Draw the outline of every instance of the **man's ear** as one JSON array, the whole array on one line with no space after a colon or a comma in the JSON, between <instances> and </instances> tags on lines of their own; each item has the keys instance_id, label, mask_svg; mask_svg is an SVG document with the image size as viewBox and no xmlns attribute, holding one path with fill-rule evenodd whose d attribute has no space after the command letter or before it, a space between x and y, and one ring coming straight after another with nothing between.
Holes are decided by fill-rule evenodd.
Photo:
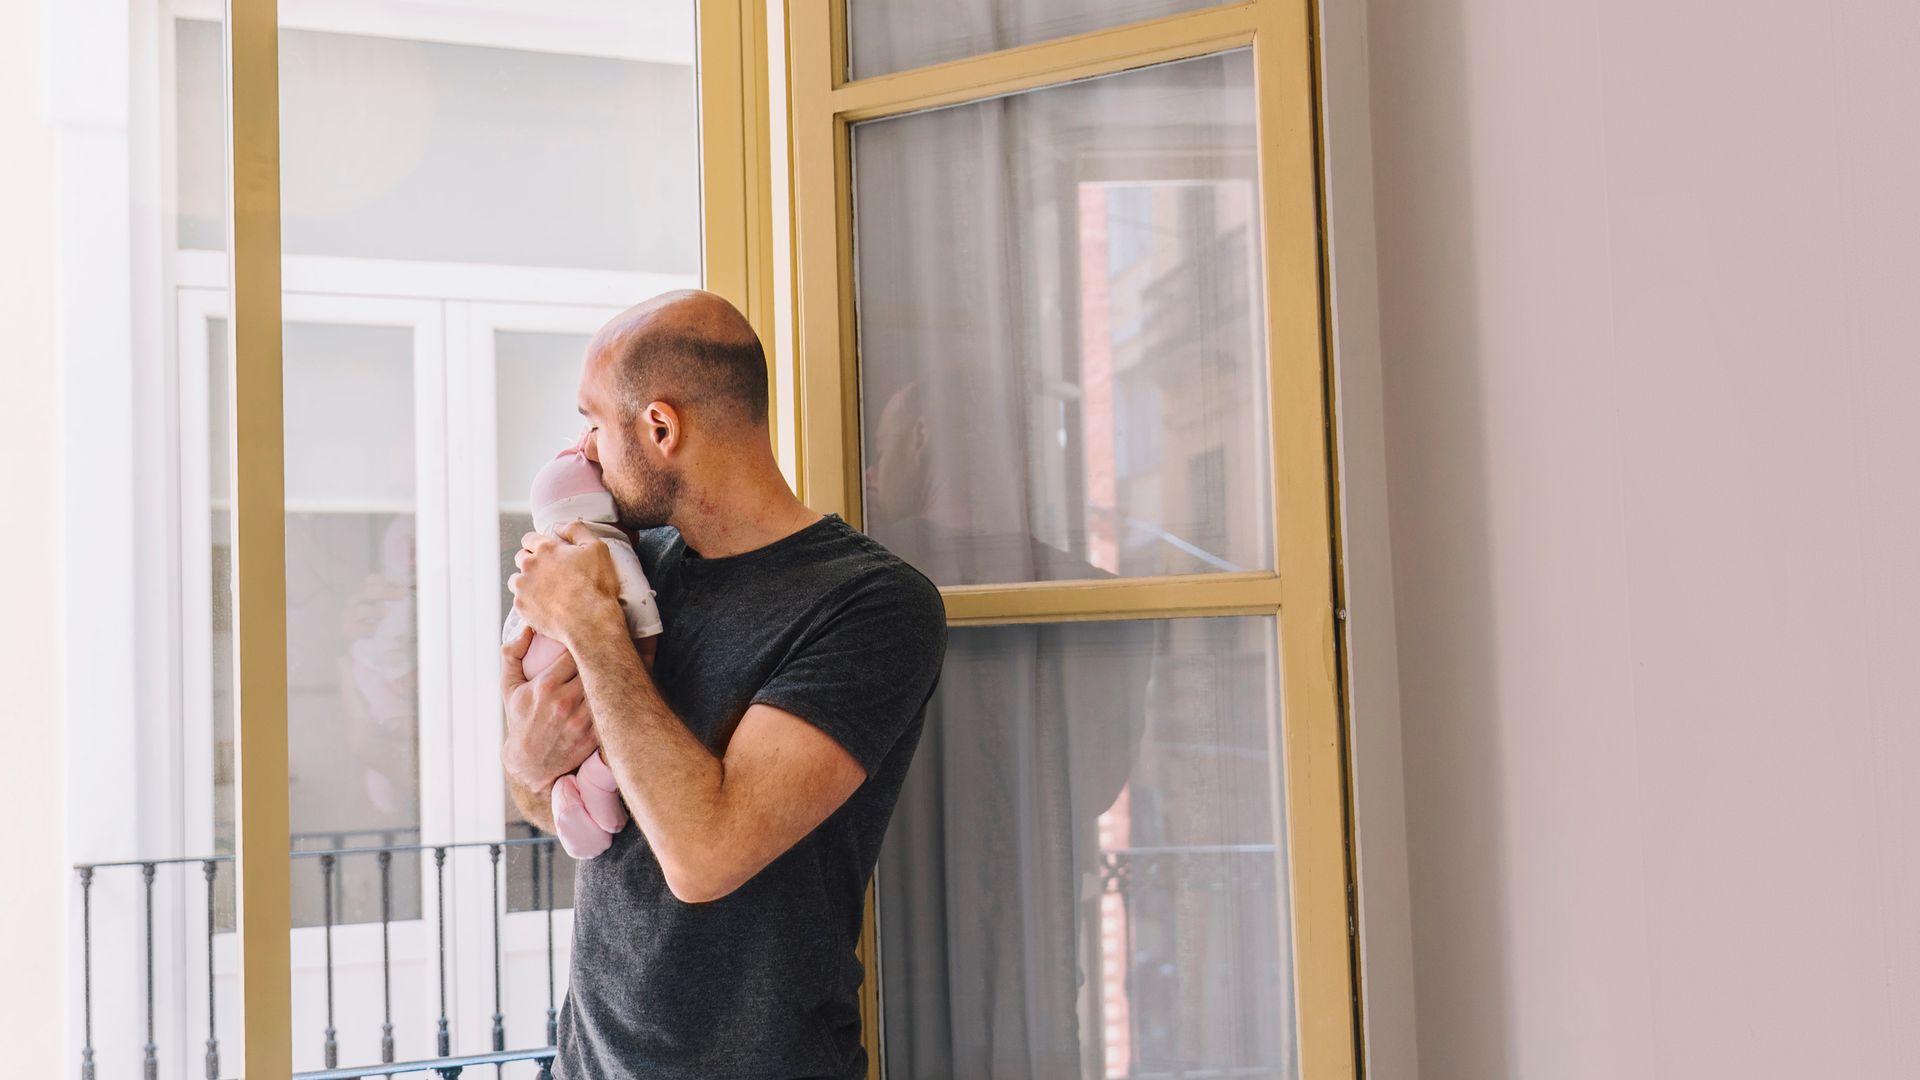
<instances>
[{"instance_id":1,"label":"man's ear","mask_svg":"<svg viewBox=\"0 0 1920 1080\"><path fill-rule=\"evenodd\" d=\"M654 444L663 457L670 457L682 447L685 433L677 410L667 402L657 400L649 403L641 414L642 436Z\"/></svg>"},{"instance_id":2,"label":"man's ear","mask_svg":"<svg viewBox=\"0 0 1920 1080\"><path fill-rule=\"evenodd\" d=\"M916 464L923 463L930 440L928 425L926 417L921 417L916 420L910 436L910 447Z\"/></svg>"}]
</instances>

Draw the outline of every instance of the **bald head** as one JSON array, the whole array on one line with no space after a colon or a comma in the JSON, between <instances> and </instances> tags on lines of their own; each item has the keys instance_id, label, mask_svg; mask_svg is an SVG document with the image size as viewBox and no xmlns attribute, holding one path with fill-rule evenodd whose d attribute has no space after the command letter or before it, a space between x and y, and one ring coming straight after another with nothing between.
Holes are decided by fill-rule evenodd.
<instances>
[{"instance_id":1,"label":"bald head","mask_svg":"<svg viewBox=\"0 0 1920 1080\"><path fill-rule=\"evenodd\" d=\"M744 316L725 299L706 291L684 290L663 294L620 313L596 334L587 351L591 363L610 365L623 419L629 420L650 401L664 401L710 422L764 427L768 416L768 385L763 346Z\"/></svg>"}]
</instances>

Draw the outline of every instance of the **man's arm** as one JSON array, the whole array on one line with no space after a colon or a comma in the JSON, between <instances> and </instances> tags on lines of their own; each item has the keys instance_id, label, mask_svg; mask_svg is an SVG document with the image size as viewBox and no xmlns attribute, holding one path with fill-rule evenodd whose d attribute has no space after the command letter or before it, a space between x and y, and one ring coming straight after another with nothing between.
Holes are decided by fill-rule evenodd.
<instances>
[{"instance_id":1,"label":"man's arm","mask_svg":"<svg viewBox=\"0 0 1920 1080\"><path fill-rule=\"evenodd\" d=\"M555 832L551 814L550 791L554 780L578 767L592 753L595 743L592 719L573 657L564 654L536 679L527 680L521 664L535 632L529 627L502 648L502 696L507 721L501 756L511 798L526 820L549 834Z\"/></svg>"},{"instance_id":2,"label":"man's arm","mask_svg":"<svg viewBox=\"0 0 1920 1080\"><path fill-rule=\"evenodd\" d=\"M529 532L508 583L523 619L566 646L580 672L587 729L574 754L574 736L552 717L567 710L547 704L546 674L528 686L527 758L545 765L514 770L536 791L585 758L597 740L636 822L649 841L671 891L684 902L704 902L728 895L813 830L852 795L916 708L922 706L938 663L925 671L920 649L944 642L944 616L938 613L938 593L927 583L929 624L916 628L870 612L856 634L812 659L839 672L831 693L762 698L748 709L728 742L723 761L704 746L662 698L629 638L619 605L617 576L606 546L577 523L554 537ZM913 677L891 680L875 665L899 646L903 634L919 641L905 650ZM899 721L884 737L851 714L893 697L884 711ZM567 751L539 754L538 746L558 740Z\"/></svg>"},{"instance_id":3,"label":"man's arm","mask_svg":"<svg viewBox=\"0 0 1920 1080\"><path fill-rule=\"evenodd\" d=\"M525 821L538 829L551 835L556 832L551 813L551 800L550 791L537 791L525 785L509 773L507 781L510 797Z\"/></svg>"},{"instance_id":4,"label":"man's arm","mask_svg":"<svg viewBox=\"0 0 1920 1080\"><path fill-rule=\"evenodd\" d=\"M615 620L587 620L569 644L579 663L586 702L605 755L629 808L650 843L674 896L692 904L727 896L813 830L848 799L866 778L865 770L837 741L805 720L765 703L750 706L730 739L723 759L710 752L666 703L629 640L615 610Z\"/></svg>"}]
</instances>

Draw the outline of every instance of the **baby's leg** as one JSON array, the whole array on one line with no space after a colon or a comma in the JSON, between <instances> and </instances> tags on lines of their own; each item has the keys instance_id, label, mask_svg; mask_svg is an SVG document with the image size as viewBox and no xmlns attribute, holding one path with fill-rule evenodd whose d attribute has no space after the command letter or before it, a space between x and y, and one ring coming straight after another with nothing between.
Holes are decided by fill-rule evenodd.
<instances>
[{"instance_id":1,"label":"baby's leg","mask_svg":"<svg viewBox=\"0 0 1920 1080\"><path fill-rule=\"evenodd\" d=\"M615 779L601 752L597 750L580 767L577 773L579 795L595 823L609 833L617 833L625 827L628 817Z\"/></svg>"},{"instance_id":2,"label":"baby's leg","mask_svg":"<svg viewBox=\"0 0 1920 1080\"><path fill-rule=\"evenodd\" d=\"M581 788L572 774L560 777L555 783L551 793L551 803L556 832L566 853L576 859L590 859L605 851L611 845L612 835L596 823L583 800Z\"/></svg>"}]
</instances>

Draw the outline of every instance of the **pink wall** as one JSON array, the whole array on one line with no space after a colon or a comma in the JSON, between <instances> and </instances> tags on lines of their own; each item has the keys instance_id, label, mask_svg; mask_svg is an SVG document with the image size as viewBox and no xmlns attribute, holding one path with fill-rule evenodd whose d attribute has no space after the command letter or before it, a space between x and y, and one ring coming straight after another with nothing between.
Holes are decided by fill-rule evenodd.
<instances>
[{"instance_id":1,"label":"pink wall","mask_svg":"<svg viewBox=\"0 0 1920 1080\"><path fill-rule=\"evenodd\" d=\"M1920 1076L1920 682L1909 674L1920 651L1920 7L1910 1L1577 3L1571 0L1368 0L1366 26L1386 485L1420 1076L1426 1079Z\"/></svg>"},{"instance_id":2,"label":"pink wall","mask_svg":"<svg viewBox=\"0 0 1920 1080\"><path fill-rule=\"evenodd\" d=\"M5 686L5 710L0 719L6 753L0 776L10 806L6 869L0 872L0 952L12 977L0 979L0 1032L8 1035L7 1072L22 1075L70 1075L72 1059L62 1034L66 963L63 932L73 875L64 855L60 592L62 553L57 534L62 506L52 455L61 443L55 405L59 396L54 258L55 146L46 111L41 5L23 3L0 18L6 32L0 34L0 327L6 328L5 353L0 356L0 504L10 508L6 590L11 616L0 623L0 686Z\"/></svg>"}]
</instances>

